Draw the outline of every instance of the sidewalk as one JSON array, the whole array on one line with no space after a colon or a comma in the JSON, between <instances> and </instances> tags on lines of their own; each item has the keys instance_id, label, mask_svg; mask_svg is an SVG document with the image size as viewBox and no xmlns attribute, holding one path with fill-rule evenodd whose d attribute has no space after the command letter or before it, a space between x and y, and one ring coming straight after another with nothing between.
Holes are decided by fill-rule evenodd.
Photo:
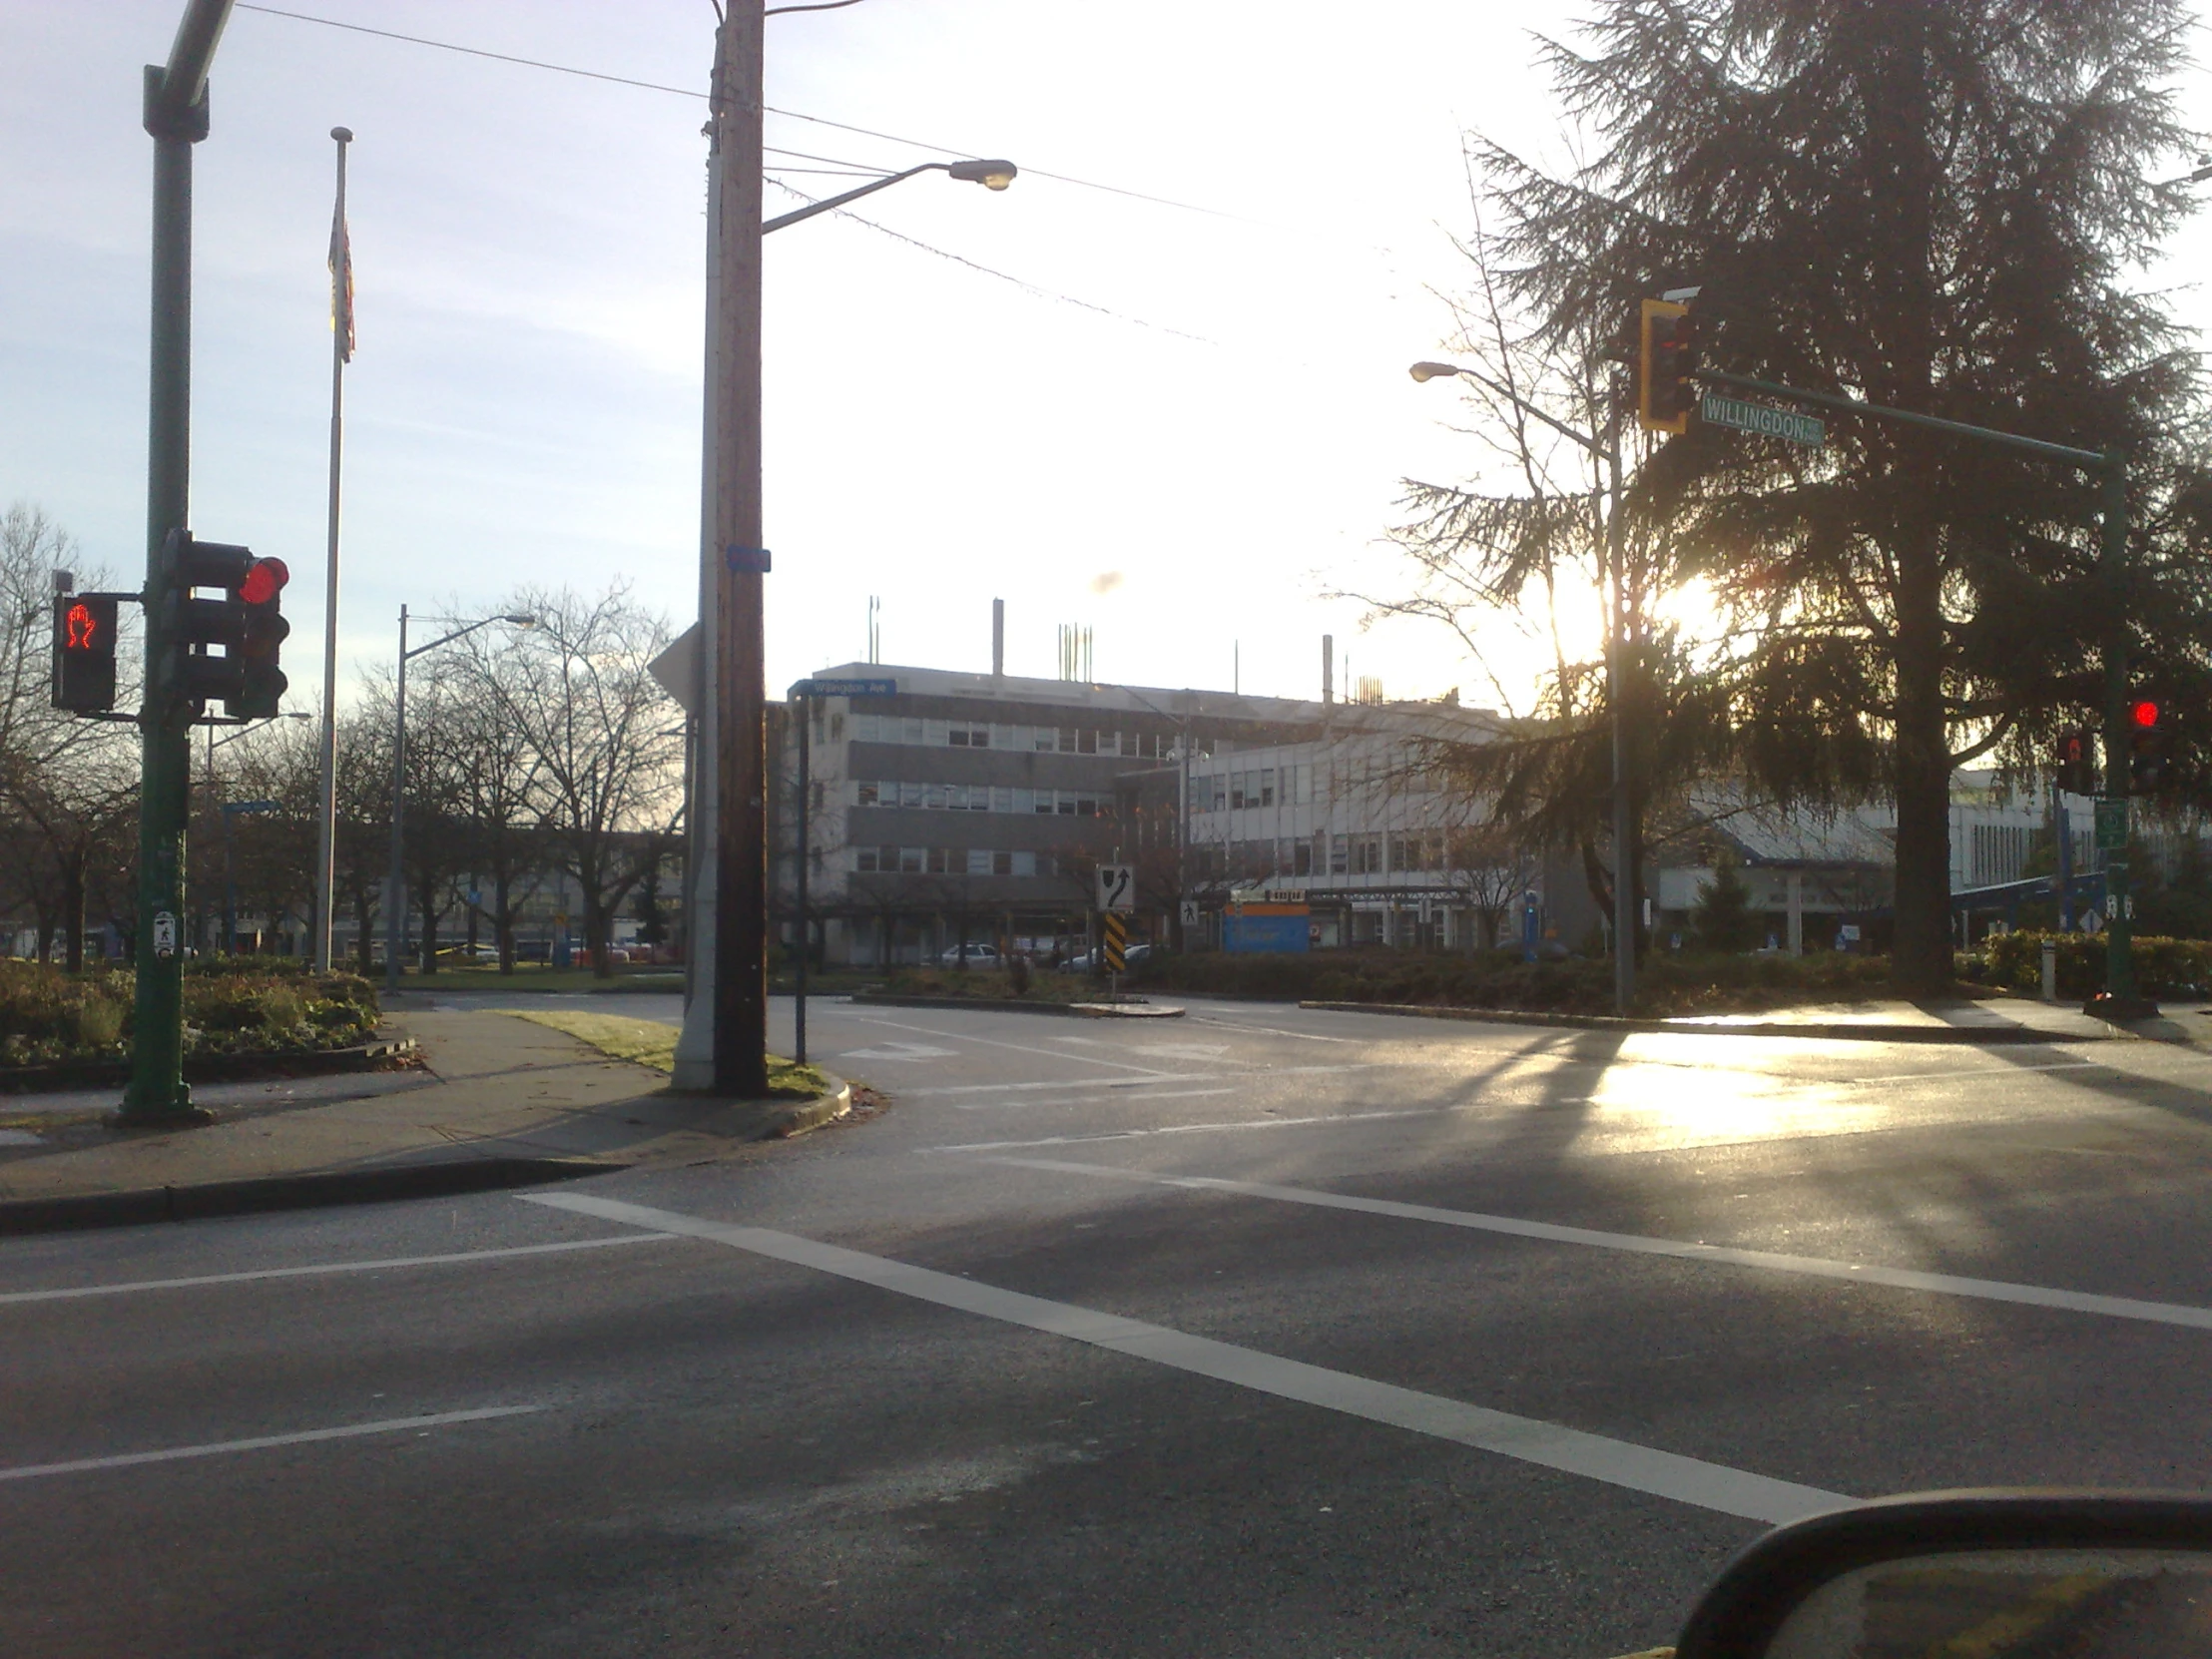
<instances>
[{"instance_id":1,"label":"sidewalk","mask_svg":"<svg viewBox=\"0 0 2212 1659\"><path fill-rule=\"evenodd\" d=\"M2082 1013L2078 1007L2014 996L1972 1001L1926 1003L1889 999L1805 1005L1740 1015L1700 1015L1666 1019L1331 1001L1304 1001L1300 1007L1517 1025L1557 1026L1626 1032L1863 1041L1995 1044L2141 1040L2212 1049L2212 1022L2193 999L2166 1007L2159 1018L2120 1025Z\"/></svg>"},{"instance_id":2,"label":"sidewalk","mask_svg":"<svg viewBox=\"0 0 2212 1659\"><path fill-rule=\"evenodd\" d=\"M115 1106L115 1090L0 1103L13 1157L0 1164L0 1235L484 1190L646 1165L689 1163L725 1156L751 1142L819 1127L848 1108L848 1087L815 1101L711 1102L670 1095L664 1074L602 1055L576 1039L526 1020L485 1011L408 1011L386 1021L419 1039L428 1064L421 1072L364 1074L354 1097L272 1089L264 1100L235 1100L241 1089L196 1091L196 1100L224 1094L214 1126L147 1134L92 1130L89 1123ZM97 1143L33 1151L73 1137Z\"/></svg>"}]
</instances>

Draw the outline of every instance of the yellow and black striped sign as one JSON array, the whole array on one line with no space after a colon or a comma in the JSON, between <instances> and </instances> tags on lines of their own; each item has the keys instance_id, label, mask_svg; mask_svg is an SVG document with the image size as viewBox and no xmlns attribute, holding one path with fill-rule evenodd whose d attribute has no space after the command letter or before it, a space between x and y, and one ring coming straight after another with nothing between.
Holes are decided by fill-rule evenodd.
<instances>
[{"instance_id":1,"label":"yellow and black striped sign","mask_svg":"<svg viewBox=\"0 0 2212 1659\"><path fill-rule=\"evenodd\" d=\"M1109 911L1104 914L1103 957L1107 970L1116 973L1126 971L1126 921L1120 913Z\"/></svg>"}]
</instances>

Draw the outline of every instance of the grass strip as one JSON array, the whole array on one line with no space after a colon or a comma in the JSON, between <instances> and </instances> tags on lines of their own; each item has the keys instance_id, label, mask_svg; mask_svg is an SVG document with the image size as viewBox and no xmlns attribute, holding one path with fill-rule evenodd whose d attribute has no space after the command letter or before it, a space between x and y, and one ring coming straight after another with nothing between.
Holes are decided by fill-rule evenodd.
<instances>
[{"instance_id":1,"label":"grass strip","mask_svg":"<svg viewBox=\"0 0 2212 1659\"><path fill-rule=\"evenodd\" d=\"M627 1016L569 1009L547 1010L513 1008L493 1010L564 1032L611 1057L672 1074L679 1029L666 1023ZM829 1092L830 1081L818 1068L770 1054L768 1064L771 1097L812 1099Z\"/></svg>"}]
</instances>

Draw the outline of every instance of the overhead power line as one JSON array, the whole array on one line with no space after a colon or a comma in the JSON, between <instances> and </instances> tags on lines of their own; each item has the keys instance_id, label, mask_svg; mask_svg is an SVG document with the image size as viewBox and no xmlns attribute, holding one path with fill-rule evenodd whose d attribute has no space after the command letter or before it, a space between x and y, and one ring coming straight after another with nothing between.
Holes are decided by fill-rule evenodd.
<instances>
[{"instance_id":1,"label":"overhead power line","mask_svg":"<svg viewBox=\"0 0 2212 1659\"><path fill-rule=\"evenodd\" d=\"M658 83L509 54L238 0L235 8L514 65L706 101L707 93L698 89ZM1025 166L1022 174L1192 213L1272 229L1281 229L1267 222L1236 213ZM772 106L764 106L767 113L954 157L967 157L973 153ZM789 7L784 10L817 9L810 7Z\"/></svg>"},{"instance_id":2,"label":"overhead power line","mask_svg":"<svg viewBox=\"0 0 2212 1659\"><path fill-rule=\"evenodd\" d=\"M927 243L841 208L830 212L913 248L1014 285L1036 297L1081 308L1120 321L1196 342L1218 346L1221 342L1205 336L1115 310L1109 307L1060 292ZM772 175L766 181L811 206L818 201Z\"/></svg>"}]
</instances>

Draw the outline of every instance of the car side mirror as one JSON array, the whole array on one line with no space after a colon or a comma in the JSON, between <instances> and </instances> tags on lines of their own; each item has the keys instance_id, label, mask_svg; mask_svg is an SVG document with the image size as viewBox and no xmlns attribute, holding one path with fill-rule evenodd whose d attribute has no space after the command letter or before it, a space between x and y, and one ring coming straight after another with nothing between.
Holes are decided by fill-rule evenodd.
<instances>
[{"instance_id":1,"label":"car side mirror","mask_svg":"<svg viewBox=\"0 0 2212 1659\"><path fill-rule=\"evenodd\" d=\"M2212 1498L2191 1494L2046 1490L1967 1490L1883 1498L1786 1525L1755 1542L1729 1565L1691 1613L1676 1647L1676 1659L1905 1659L1941 1654L2003 1659L2169 1659L2212 1653Z\"/></svg>"}]
</instances>

